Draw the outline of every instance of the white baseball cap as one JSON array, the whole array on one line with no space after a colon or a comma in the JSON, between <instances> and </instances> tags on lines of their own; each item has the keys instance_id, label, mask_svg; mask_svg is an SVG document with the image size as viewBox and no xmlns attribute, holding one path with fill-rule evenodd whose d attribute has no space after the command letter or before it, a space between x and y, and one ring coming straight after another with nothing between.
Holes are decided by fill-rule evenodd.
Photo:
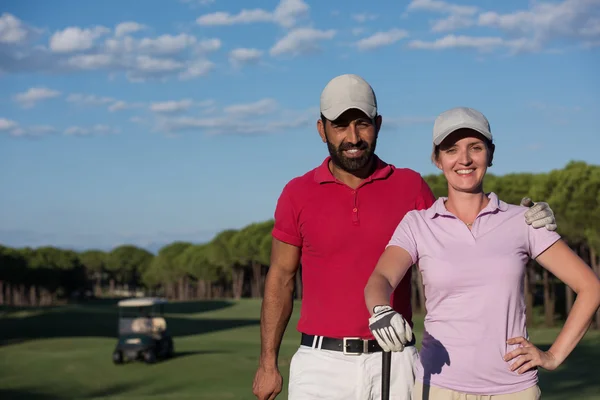
<instances>
[{"instance_id":1,"label":"white baseball cap","mask_svg":"<svg viewBox=\"0 0 600 400\"><path fill-rule=\"evenodd\" d=\"M449 135L456 130L465 128L472 129L480 133L489 140L492 140L492 135L489 122L485 116L480 112L471 108L463 107L456 107L444 112L437 117L434 124L433 133L433 143L437 146Z\"/></svg>"},{"instance_id":2,"label":"white baseball cap","mask_svg":"<svg viewBox=\"0 0 600 400\"><path fill-rule=\"evenodd\" d=\"M352 74L345 74L336 77L329 81L321 93L320 102L320 112L330 121L336 120L342 113L350 109L358 109L364 112L371 120L377 116L377 100L373 89L364 79L359 76Z\"/></svg>"}]
</instances>

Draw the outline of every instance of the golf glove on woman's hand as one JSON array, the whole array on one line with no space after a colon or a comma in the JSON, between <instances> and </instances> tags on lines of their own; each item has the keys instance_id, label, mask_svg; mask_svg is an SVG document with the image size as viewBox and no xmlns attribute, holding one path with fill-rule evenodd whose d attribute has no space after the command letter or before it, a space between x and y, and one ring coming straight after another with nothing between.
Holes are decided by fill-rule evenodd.
<instances>
[{"instance_id":1,"label":"golf glove on woman's hand","mask_svg":"<svg viewBox=\"0 0 600 400\"><path fill-rule=\"evenodd\" d=\"M408 322L398 313L389 306L375 306L373 310L374 314L369 320L369 327L378 343L384 351L403 351L406 343L412 340L413 335L412 330Z\"/></svg>"}]
</instances>

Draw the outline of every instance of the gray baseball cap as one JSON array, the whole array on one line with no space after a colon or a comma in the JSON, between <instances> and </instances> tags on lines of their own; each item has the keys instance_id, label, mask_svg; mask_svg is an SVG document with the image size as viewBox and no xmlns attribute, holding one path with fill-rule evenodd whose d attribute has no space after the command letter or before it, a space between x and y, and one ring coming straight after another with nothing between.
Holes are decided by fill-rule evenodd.
<instances>
[{"instance_id":1,"label":"gray baseball cap","mask_svg":"<svg viewBox=\"0 0 600 400\"><path fill-rule=\"evenodd\" d=\"M358 109L364 112L371 120L377 116L377 100L373 89L362 77L352 74L345 74L336 77L329 81L323 90L320 97L320 112L330 121L336 120L342 113L350 109Z\"/></svg>"},{"instance_id":2,"label":"gray baseball cap","mask_svg":"<svg viewBox=\"0 0 600 400\"><path fill-rule=\"evenodd\" d=\"M485 116L480 112L474 109L465 107L457 107L446 111L439 115L434 122L433 135L433 143L437 146L449 135L456 130L465 128L472 129L480 133L489 140L493 140L489 122Z\"/></svg>"}]
</instances>

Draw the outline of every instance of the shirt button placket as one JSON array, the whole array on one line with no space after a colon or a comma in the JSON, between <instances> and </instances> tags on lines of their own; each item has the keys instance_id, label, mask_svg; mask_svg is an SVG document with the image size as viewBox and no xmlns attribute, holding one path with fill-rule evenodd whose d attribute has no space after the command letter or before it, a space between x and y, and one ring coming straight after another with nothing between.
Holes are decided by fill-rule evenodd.
<instances>
[{"instance_id":1,"label":"shirt button placket","mask_svg":"<svg viewBox=\"0 0 600 400\"><path fill-rule=\"evenodd\" d=\"M358 225L359 223L358 211L357 200L357 191L355 190L352 191L353 198L353 202L352 219L354 225Z\"/></svg>"}]
</instances>

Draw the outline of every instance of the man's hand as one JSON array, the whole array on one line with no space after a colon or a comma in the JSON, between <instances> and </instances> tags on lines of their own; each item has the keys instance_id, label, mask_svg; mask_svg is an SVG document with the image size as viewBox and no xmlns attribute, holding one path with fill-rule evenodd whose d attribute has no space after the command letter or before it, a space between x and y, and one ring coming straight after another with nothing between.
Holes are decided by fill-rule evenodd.
<instances>
[{"instance_id":1,"label":"man's hand","mask_svg":"<svg viewBox=\"0 0 600 400\"><path fill-rule=\"evenodd\" d=\"M539 202L535 203L528 197L522 199L520 205L530 208L525 214L526 223L531 225L535 228L545 227L548 231L555 231L557 227L554 214L548 203L544 202Z\"/></svg>"},{"instance_id":2,"label":"man's hand","mask_svg":"<svg viewBox=\"0 0 600 400\"><path fill-rule=\"evenodd\" d=\"M403 317L389 306L375 306L373 315L369 320L369 327L377 341L384 351L403 351L406 344L412 339L413 335L411 327Z\"/></svg>"},{"instance_id":3,"label":"man's hand","mask_svg":"<svg viewBox=\"0 0 600 400\"><path fill-rule=\"evenodd\" d=\"M275 367L271 367L267 368L263 366L259 366L254 378L253 387L253 393L257 398L259 400L274 400L282 390L283 380L279 370Z\"/></svg>"},{"instance_id":4,"label":"man's hand","mask_svg":"<svg viewBox=\"0 0 600 400\"><path fill-rule=\"evenodd\" d=\"M506 344L520 344L520 347L508 353L504 356L504 360L508 362L516 358L516 360L510 367L511 371L519 370L516 373L521 374L531 369L539 366L547 370L553 370L557 368L560 363L550 351L543 351L536 347L529 341L523 337L516 337L508 340Z\"/></svg>"}]
</instances>

